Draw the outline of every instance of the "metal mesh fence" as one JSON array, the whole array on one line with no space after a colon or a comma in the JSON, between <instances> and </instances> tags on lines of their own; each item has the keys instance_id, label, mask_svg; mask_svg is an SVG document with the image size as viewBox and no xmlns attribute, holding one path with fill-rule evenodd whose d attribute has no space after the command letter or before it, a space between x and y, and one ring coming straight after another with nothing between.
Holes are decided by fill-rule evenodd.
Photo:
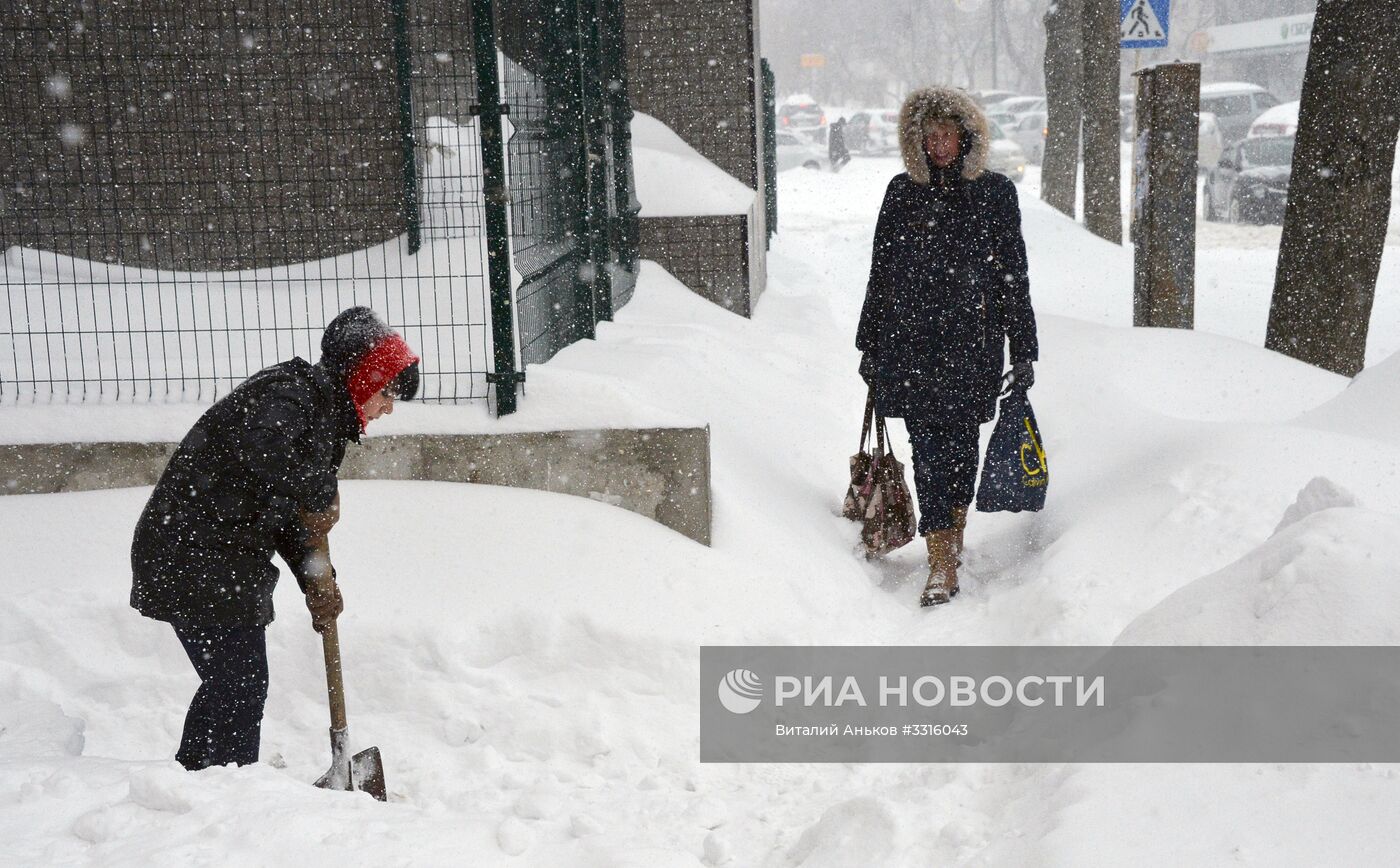
<instances>
[{"instance_id":1,"label":"metal mesh fence","mask_svg":"<svg viewBox=\"0 0 1400 868\"><path fill-rule=\"evenodd\" d=\"M474 163L473 80L467 16L448 2L265 0L261 3L28 3L0 23L0 64L8 75L0 94L0 241L4 303L0 308L0 400L210 400L268 364L296 355L316 359L322 327L341 309L359 303L374 308L424 356L422 394L427 399L457 400L483 397L489 349L479 163ZM417 138L407 135L409 69Z\"/></svg>"},{"instance_id":2,"label":"metal mesh fence","mask_svg":"<svg viewBox=\"0 0 1400 868\"><path fill-rule=\"evenodd\" d=\"M373 307L423 355L422 397L450 401L485 398L493 356L486 220L482 151L472 16L490 14L489 4L464 0L308 0L192 4L163 0L86 4L35 0L0 22L0 65L8 74L0 104L0 400L211 401L260 368L297 354L315 360L322 328L341 309L358 304ZM630 298L636 270L637 208L632 185L620 0L497 0L495 7L505 119L509 233L521 363L542 363Z\"/></svg>"}]
</instances>

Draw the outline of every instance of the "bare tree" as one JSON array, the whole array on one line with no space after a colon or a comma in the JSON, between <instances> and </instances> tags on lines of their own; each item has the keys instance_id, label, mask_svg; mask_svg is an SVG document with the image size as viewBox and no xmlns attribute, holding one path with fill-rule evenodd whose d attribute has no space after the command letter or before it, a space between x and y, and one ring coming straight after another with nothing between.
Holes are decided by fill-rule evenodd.
<instances>
[{"instance_id":1,"label":"bare tree","mask_svg":"<svg viewBox=\"0 0 1400 868\"><path fill-rule=\"evenodd\" d=\"M1098 236L1115 243L1121 243L1122 236L1119 102L1120 48L1118 0L1083 0L1081 18L1083 27L1081 97L1083 116L1084 194L1084 220L1086 228Z\"/></svg>"},{"instance_id":2,"label":"bare tree","mask_svg":"<svg viewBox=\"0 0 1400 868\"><path fill-rule=\"evenodd\" d=\"M1400 113L1400 0L1375 0L1366 3L1320 0L1314 22L1304 82L1287 208L1266 337L1266 347L1329 370L1352 376L1364 367L1367 334L1391 202L1391 179Z\"/></svg>"},{"instance_id":3,"label":"bare tree","mask_svg":"<svg viewBox=\"0 0 1400 868\"><path fill-rule=\"evenodd\" d=\"M1045 202L1071 217L1075 215L1082 110L1081 105L1082 55L1081 0L1059 0L1053 2L1044 16L1046 39L1045 62L1045 79L1047 102L1047 132L1042 164L1041 196Z\"/></svg>"},{"instance_id":4,"label":"bare tree","mask_svg":"<svg viewBox=\"0 0 1400 868\"><path fill-rule=\"evenodd\" d=\"M1044 2L1037 0L1032 3L995 4L994 11L999 17L998 32L1003 35L1005 46L1004 56L1008 58L1016 73L1017 89L1028 93L1036 91L1042 83L1043 67L1043 56L1045 48L1043 28L1025 25L1018 29L1012 28L1007 6L1012 6L1018 22L1035 21L1039 15L1032 16L1032 12L1043 12Z\"/></svg>"}]
</instances>

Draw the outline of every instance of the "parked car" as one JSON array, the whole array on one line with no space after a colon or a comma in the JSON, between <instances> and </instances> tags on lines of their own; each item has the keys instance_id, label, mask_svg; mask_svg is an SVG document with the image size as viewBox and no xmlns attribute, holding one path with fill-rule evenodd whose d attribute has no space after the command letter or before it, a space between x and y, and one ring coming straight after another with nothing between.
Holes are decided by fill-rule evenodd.
<instances>
[{"instance_id":1,"label":"parked car","mask_svg":"<svg viewBox=\"0 0 1400 868\"><path fill-rule=\"evenodd\" d=\"M1279 104L1258 116L1250 126L1247 137L1251 138L1266 136L1293 136L1297 134L1300 101L1293 101Z\"/></svg>"},{"instance_id":2,"label":"parked car","mask_svg":"<svg viewBox=\"0 0 1400 868\"><path fill-rule=\"evenodd\" d=\"M1007 99L1019 96L1016 92L1004 90L982 90L969 92L973 99L983 108L987 109Z\"/></svg>"},{"instance_id":3,"label":"parked car","mask_svg":"<svg viewBox=\"0 0 1400 868\"><path fill-rule=\"evenodd\" d=\"M879 154L897 152L899 148L898 132L899 109L860 109L851 116L845 129L846 143L852 153Z\"/></svg>"},{"instance_id":4,"label":"parked car","mask_svg":"<svg viewBox=\"0 0 1400 868\"><path fill-rule=\"evenodd\" d=\"M829 169L830 161L827 147L816 142L799 132L786 130L776 130L775 135L777 168L779 172L798 167L817 170Z\"/></svg>"},{"instance_id":5,"label":"parked car","mask_svg":"<svg viewBox=\"0 0 1400 868\"><path fill-rule=\"evenodd\" d=\"M1047 116L1045 112L1032 112L1024 115L1012 126L1001 125L1008 138L1017 143L1025 154L1030 164L1039 165L1043 159L1045 141L1047 133Z\"/></svg>"},{"instance_id":6,"label":"parked car","mask_svg":"<svg viewBox=\"0 0 1400 868\"><path fill-rule=\"evenodd\" d=\"M1017 182L1023 179L1027 163L1026 154L1016 142L1008 138L1000 126L994 122L989 121L989 129L991 137L987 167L991 170L1003 174Z\"/></svg>"},{"instance_id":7,"label":"parked car","mask_svg":"<svg viewBox=\"0 0 1400 868\"><path fill-rule=\"evenodd\" d=\"M988 118L1004 128L1016 124L1016 116L1010 113L1002 112L987 112Z\"/></svg>"},{"instance_id":8,"label":"parked car","mask_svg":"<svg viewBox=\"0 0 1400 868\"><path fill-rule=\"evenodd\" d=\"M816 101L806 94L795 94L790 96L777 108L776 115L779 129L813 129L823 127L827 124L827 119L824 111Z\"/></svg>"},{"instance_id":9,"label":"parked car","mask_svg":"<svg viewBox=\"0 0 1400 868\"><path fill-rule=\"evenodd\" d=\"M1212 113L1217 119L1223 141L1228 145L1245 138L1252 122L1265 111L1279 104L1279 100L1258 85L1241 82L1224 82L1201 86L1199 111Z\"/></svg>"},{"instance_id":10,"label":"parked car","mask_svg":"<svg viewBox=\"0 0 1400 868\"><path fill-rule=\"evenodd\" d=\"M1226 219L1231 222L1282 223L1286 206L1295 139L1292 135L1248 139L1227 147L1216 168L1209 173L1205 186L1203 208L1206 220Z\"/></svg>"},{"instance_id":11,"label":"parked car","mask_svg":"<svg viewBox=\"0 0 1400 868\"><path fill-rule=\"evenodd\" d=\"M994 112L1014 115L1019 119L1028 113L1046 111L1046 97L1022 96L1005 100L991 107Z\"/></svg>"},{"instance_id":12,"label":"parked car","mask_svg":"<svg viewBox=\"0 0 1400 868\"><path fill-rule=\"evenodd\" d=\"M1199 113L1198 126L1198 170L1202 173L1208 172L1216 166L1225 148L1225 143L1219 127L1218 121L1213 113L1203 111Z\"/></svg>"}]
</instances>

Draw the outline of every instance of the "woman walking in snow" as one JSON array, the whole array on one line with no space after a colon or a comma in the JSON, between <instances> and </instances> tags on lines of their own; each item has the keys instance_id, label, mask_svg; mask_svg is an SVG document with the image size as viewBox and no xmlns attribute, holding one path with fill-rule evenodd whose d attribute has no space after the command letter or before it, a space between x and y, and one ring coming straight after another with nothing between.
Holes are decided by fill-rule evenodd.
<instances>
[{"instance_id":1,"label":"woman walking in snow","mask_svg":"<svg viewBox=\"0 0 1400 868\"><path fill-rule=\"evenodd\" d=\"M321 633L344 609L329 554L328 534L340 516L337 475L348 441L358 441L368 422L392 412L394 400L412 398L418 387L418 358L399 335L389 330L367 307L343 311L325 329L317 365L296 358L258 372L212 406L187 434L157 483L136 527L131 556L133 572L131 605L147 617L171 623L201 681L188 709L177 759L186 769L257 762L268 677L264 628L273 620L273 591L280 573L272 561L274 550L290 568L304 592L314 628Z\"/></svg>"},{"instance_id":2,"label":"woman walking in snow","mask_svg":"<svg viewBox=\"0 0 1400 868\"><path fill-rule=\"evenodd\" d=\"M933 87L912 92L901 109L899 135L905 171L889 182L875 232L871 271L855 344L862 352L861 373L874 392L877 411L887 417L903 417L911 438L920 532L927 542L929 574L920 602L924 607L945 603L958 593L958 569L978 465L978 428L993 418L1000 387L1029 389L1038 348L1016 189L1007 177L984 169L990 146L988 120L972 97L955 88ZM1003 377L1005 343L1009 337L1011 371Z\"/></svg>"}]
</instances>

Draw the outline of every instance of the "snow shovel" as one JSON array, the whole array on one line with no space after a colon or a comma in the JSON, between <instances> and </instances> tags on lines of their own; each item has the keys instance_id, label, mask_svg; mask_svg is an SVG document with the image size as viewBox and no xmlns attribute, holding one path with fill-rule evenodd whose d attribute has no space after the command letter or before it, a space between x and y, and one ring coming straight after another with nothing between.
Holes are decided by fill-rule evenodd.
<instances>
[{"instance_id":1,"label":"snow shovel","mask_svg":"<svg viewBox=\"0 0 1400 868\"><path fill-rule=\"evenodd\" d=\"M370 747L352 756L349 752L348 735L340 654L336 622L333 620L322 634L331 720L330 736L332 753L330 769L314 784L320 788L337 790L366 792L379 801L387 801L385 780L380 752L377 747Z\"/></svg>"}]
</instances>

